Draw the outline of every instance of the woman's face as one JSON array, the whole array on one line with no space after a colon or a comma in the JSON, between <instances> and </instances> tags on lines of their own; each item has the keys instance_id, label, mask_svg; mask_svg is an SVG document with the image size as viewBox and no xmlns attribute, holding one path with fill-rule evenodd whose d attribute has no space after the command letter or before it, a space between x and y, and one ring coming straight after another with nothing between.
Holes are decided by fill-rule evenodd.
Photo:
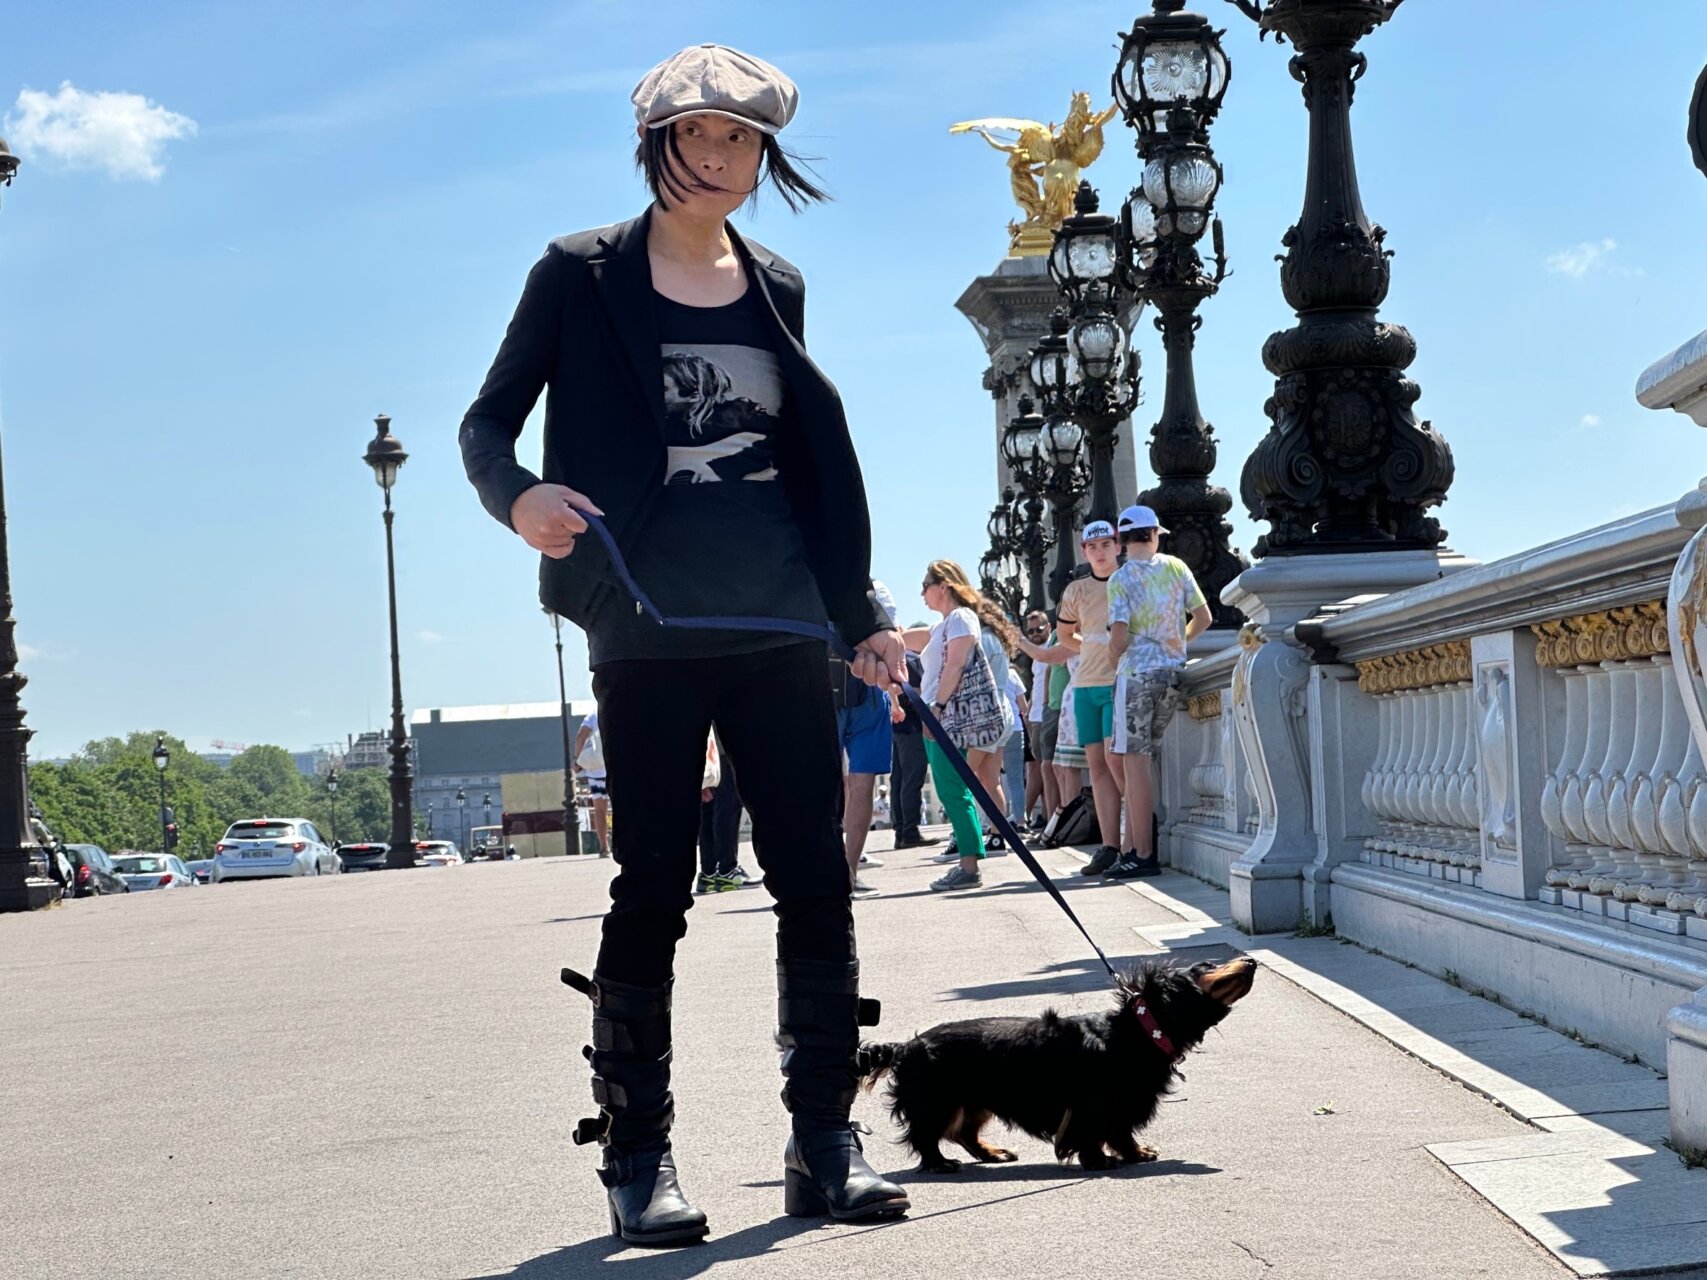
<instances>
[{"instance_id":1,"label":"woman's face","mask_svg":"<svg viewBox=\"0 0 1707 1280\"><path fill-rule=\"evenodd\" d=\"M698 114L678 120L672 126L686 172L676 172L682 192L671 196L672 205L720 220L729 216L745 202L756 188L763 152L761 131L739 121L713 114ZM679 166L673 155L667 155L667 162L675 172Z\"/></svg>"},{"instance_id":2,"label":"woman's face","mask_svg":"<svg viewBox=\"0 0 1707 1280\"><path fill-rule=\"evenodd\" d=\"M950 598L940 582L933 581L927 578L922 587L922 594L926 607L938 613L945 614L949 611L945 604Z\"/></svg>"}]
</instances>

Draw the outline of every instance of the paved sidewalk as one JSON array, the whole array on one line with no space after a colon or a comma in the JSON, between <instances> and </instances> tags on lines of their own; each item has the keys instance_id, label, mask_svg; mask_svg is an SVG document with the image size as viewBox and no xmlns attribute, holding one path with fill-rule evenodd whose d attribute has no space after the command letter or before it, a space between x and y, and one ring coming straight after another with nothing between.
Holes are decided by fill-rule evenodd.
<instances>
[{"instance_id":1,"label":"paved sidewalk","mask_svg":"<svg viewBox=\"0 0 1707 1280\"><path fill-rule=\"evenodd\" d=\"M0 919L0 961L8 1016L0 1056L5 1128L0 1179L9 1214L3 1274L32 1277L580 1277L616 1263L630 1276L917 1277L1151 1275L1180 1280L1256 1277L1556 1277L1570 1274L1427 1153L1425 1145L1524 1136L1534 1130L1269 971L1185 1069L1187 1081L1145 1138L1163 1154L1156 1165L1096 1177L1054 1163L1045 1145L1016 1136L1021 1163L934 1177L915 1175L876 1099L861 1100L875 1164L907 1182L916 1208L901 1223L849 1228L782 1216L779 1162L785 1127L773 1044L772 920L762 888L698 899L678 963L678 1154L687 1187L713 1221L708 1245L665 1254L626 1249L608 1237L592 1153L567 1141L574 1119L587 1113L585 1001L557 982L560 965L591 966L610 863L552 860L155 893ZM889 864L866 875L884 894L856 904L868 991L884 999L887 1038L956 1017L1098 1007L1108 999L1099 964L1014 856L990 861L984 890L943 898L925 887L941 868L918 854L875 851ZM1072 879L1070 854L1047 853L1087 924L1115 957L1135 954L1138 926L1180 923L1162 904L1125 888Z\"/></svg>"}]
</instances>

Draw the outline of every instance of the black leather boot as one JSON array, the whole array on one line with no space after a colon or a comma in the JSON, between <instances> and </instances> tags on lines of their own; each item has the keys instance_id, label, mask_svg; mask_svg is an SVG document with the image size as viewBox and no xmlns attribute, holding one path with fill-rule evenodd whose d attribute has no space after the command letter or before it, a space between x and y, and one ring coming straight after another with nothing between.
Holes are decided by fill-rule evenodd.
<instances>
[{"instance_id":1,"label":"black leather boot","mask_svg":"<svg viewBox=\"0 0 1707 1280\"><path fill-rule=\"evenodd\" d=\"M671 1053L670 1007L671 985L654 988L618 983L595 974L591 980L570 969L562 970L562 981L589 996L594 1005L593 1043L582 1051L593 1067L592 1092L601 1114L579 1122L572 1136L577 1145L597 1140L605 1154L598 1176L607 1189L612 1234L640 1245L671 1245L701 1242L707 1233L706 1215L688 1203L679 1186L669 1140L674 1105L669 1088Z\"/></svg>"},{"instance_id":2,"label":"black leather boot","mask_svg":"<svg viewBox=\"0 0 1707 1280\"><path fill-rule=\"evenodd\" d=\"M792 1133L784 1155L785 1211L791 1216L830 1216L838 1220L853 1221L899 1216L911 1207L905 1191L874 1173L864 1158L858 1130L849 1118L858 1082L856 1063L860 1027L877 1025L878 1002L858 999L858 961L844 963L787 959L778 961L779 1042L783 1048L784 1102L792 1116Z\"/></svg>"}]
</instances>

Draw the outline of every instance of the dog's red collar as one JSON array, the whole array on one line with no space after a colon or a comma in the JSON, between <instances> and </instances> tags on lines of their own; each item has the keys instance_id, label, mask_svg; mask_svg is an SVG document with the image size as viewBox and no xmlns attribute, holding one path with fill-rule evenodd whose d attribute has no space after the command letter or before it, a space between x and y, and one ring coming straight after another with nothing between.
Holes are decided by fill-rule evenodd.
<instances>
[{"instance_id":1,"label":"dog's red collar","mask_svg":"<svg viewBox=\"0 0 1707 1280\"><path fill-rule=\"evenodd\" d=\"M1134 996L1131 1002L1132 1010L1140 1025L1159 1049L1171 1062L1177 1060L1180 1056L1172 1042L1148 1008L1147 1004L1142 996Z\"/></svg>"}]
</instances>

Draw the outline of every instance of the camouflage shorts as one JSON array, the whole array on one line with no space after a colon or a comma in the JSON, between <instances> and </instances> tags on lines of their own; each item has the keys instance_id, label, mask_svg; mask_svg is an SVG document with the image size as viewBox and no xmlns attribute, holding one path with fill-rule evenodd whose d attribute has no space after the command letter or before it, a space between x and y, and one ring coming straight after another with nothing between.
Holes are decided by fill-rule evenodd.
<instances>
[{"instance_id":1,"label":"camouflage shorts","mask_svg":"<svg viewBox=\"0 0 1707 1280\"><path fill-rule=\"evenodd\" d=\"M1117 680L1121 708L1113 750L1119 754L1154 754L1155 748L1184 698L1180 685L1181 673L1176 669L1152 669L1134 673L1122 673Z\"/></svg>"}]
</instances>

